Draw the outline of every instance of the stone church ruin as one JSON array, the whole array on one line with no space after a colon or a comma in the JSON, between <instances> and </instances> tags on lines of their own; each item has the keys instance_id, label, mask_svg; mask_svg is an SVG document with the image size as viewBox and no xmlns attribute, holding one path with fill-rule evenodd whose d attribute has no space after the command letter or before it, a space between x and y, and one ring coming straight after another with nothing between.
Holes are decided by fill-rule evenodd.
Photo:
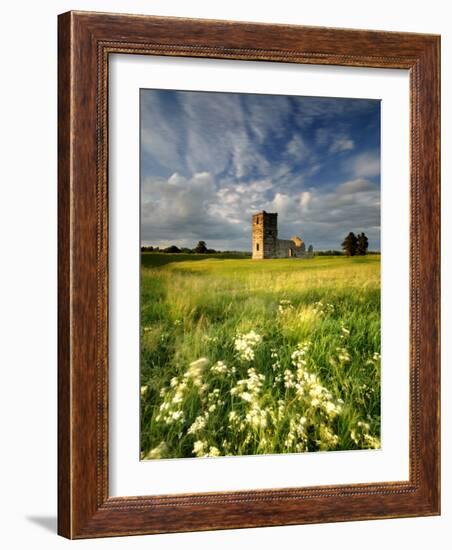
<instances>
[{"instance_id":1,"label":"stone church ruin","mask_svg":"<svg viewBox=\"0 0 452 550\"><path fill-rule=\"evenodd\" d=\"M277 213L269 213L262 211L252 216L252 259L259 259L294 258L305 258L312 257L312 247L310 247L310 252L306 251L306 246L303 240L299 236L294 236L288 240L278 239Z\"/></svg>"}]
</instances>

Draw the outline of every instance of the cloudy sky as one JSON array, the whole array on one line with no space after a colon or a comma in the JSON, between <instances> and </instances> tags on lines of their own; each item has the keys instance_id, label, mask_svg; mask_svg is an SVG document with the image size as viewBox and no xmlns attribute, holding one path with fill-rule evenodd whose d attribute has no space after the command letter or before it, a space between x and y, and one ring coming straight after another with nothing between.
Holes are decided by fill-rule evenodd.
<instances>
[{"instance_id":1,"label":"cloudy sky","mask_svg":"<svg viewBox=\"0 0 452 550\"><path fill-rule=\"evenodd\" d=\"M251 250L251 215L262 210L278 213L279 237L284 239L297 234L316 249L340 249L340 244L349 230L368 234L370 250L380 250L380 102L376 100L157 90L141 90L141 243L162 247L172 245L194 247L199 240L206 240L208 247L223 250Z\"/></svg>"}]
</instances>

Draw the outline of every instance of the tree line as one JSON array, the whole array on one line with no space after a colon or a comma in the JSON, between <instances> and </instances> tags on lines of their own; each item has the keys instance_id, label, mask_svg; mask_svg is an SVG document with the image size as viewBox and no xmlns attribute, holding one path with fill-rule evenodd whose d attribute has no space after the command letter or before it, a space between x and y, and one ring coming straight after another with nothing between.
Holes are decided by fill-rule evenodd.
<instances>
[{"instance_id":1,"label":"tree line","mask_svg":"<svg viewBox=\"0 0 452 550\"><path fill-rule=\"evenodd\" d=\"M368 251L368 239L364 232L357 235L353 232L350 232L345 238L341 245L344 252L335 251L337 250L318 251L314 254L321 256L338 255L344 254L348 256L362 255L366 255ZM164 248L149 246L141 246L141 252L157 252L173 254L181 253L184 254L206 254L227 253L208 248L205 241L199 241L197 245L192 249L184 247L180 248L174 245ZM313 253L313 248L311 244L308 249L308 252Z\"/></svg>"},{"instance_id":2,"label":"tree line","mask_svg":"<svg viewBox=\"0 0 452 550\"><path fill-rule=\"evenodd\" d=\"M366 255L368 248L368 239L364 232L356 235L351 231L345 238L341 245L344 251L347 256Z\"/></svg>"},{"instance_id":3,"label":"tree line","mask_svg":"<svg viewBox=\"0 0 452 550\"><path fill-rule=\"evenodd\" d=\"M234 251L220 251L210 248L208 248L206 242L202 240L193 248L183 247L177 247L175 244L165 248L160 248L159 246L155 246L145 245L141 246L141 252L155 252L172 254L176 254L180 253L185 254L218 254L237 253Z\"/></svg>"}]
</instances>

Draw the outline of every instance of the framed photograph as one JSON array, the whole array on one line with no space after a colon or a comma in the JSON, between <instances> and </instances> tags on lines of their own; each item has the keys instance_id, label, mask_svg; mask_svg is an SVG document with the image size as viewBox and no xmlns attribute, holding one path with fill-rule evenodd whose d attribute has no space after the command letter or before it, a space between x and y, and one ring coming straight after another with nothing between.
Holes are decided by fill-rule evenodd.
<instances>
[{"instance_id":1,"label":"framed photograph","mask_svg":"<svg viewBox=\"0 0 452 550\"><path fill-rule=\"evenodd\" d=\"M58 531L67 539L432 515L440 514L439 331L440 218L439 73L440 38L434 35L78 12L59 15L59 153L58 178L59 214Z\"/></svg>"}]
</instances>

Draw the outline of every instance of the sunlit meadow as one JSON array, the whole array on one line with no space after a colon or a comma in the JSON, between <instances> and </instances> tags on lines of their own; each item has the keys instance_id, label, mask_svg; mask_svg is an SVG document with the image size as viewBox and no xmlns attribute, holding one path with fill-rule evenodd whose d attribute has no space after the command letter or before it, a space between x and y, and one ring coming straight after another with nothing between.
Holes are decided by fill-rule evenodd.
<instances>
[{"instance_id":1,"label":"sunlit meadow","mask_svg":"<svg viewBox=\"0 0 452 550\"><path fill-rule=\"evenodd\" d=\"M231 258L196 255L142 253L141 281L141 459L263 454L379 448L380 444L380 257L318 257L302 260L285 259L257 261L242 257Z\"/></svg>"}]
</instances>

